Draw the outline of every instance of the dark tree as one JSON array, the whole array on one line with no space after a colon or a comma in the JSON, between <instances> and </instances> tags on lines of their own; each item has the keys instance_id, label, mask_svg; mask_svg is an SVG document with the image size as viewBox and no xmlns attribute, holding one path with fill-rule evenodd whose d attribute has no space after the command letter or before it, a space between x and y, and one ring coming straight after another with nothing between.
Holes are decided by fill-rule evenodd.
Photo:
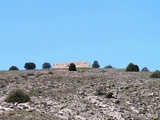
<instances>
[{"instance_id":1,"label":"dark tree","mask_svg":"<svg viewBox=\"0 0 160 120\"><path fill-rule=\"evenodd\" d=\"M126 71L138 72L139 70L139 69L138 65L136 65L132 63L131 63L126 67Z\"/></svg>"},{"instance_id":2,"label":"dark tree","mask_svg":"<svg viewBox=\"0 0 160 120\"><path fill-rule=\"evenodd\" d=\"M94 61L92 65L92 68L99 68L100 66L98 62L99 61Z\"/></svg>"},{"instance_id":3,"label":"dark tree","mask_svg":"<svg viewBox=\"0 0 160 120\"><path fill-rule=\"evenodd\" d=\"M11 70L19 70L18 67L14 66L12 66L8 69Z\"/></svg>"},{"instance_id":4,"label":"dark tree","mask_svg":"<svg viewBox=\"0 0 160 120\"><path fill-rule=\"evenodd\" d=\"M146 67L144 67L144 69L143 67L141 71L149 72L148 68Z\"/></svg>"},{"instance_id":5,"label":"dark tree","mask_svg":"<svg viewBox=\"0 0 160 120\"><path fill-rule=\"evenodd\" d=\"M76 71L76 65L73 63L72 62L69 66L69 71Z\"/></svg>"},{"instance_id":6,"label":"dark tree","mask_svg":"<svg viewBox=\"0 0 160 120\"><path fill-rule=\"evenodd\" d=\"M44 64L43 62L42 69L50 69L51 68L51 64L47 62L45 62Z\"/></svg>"},{"instance_id":7,"label":"dark tree","mask_svg":"<svg viewBox=\"0 0 160 120\"><path fill-rule=\"evenodd\" d=\"M26 62L24 68L27 70L34 70L36 67L35 63L31 62L28 62L27 64Z\"/></svg>"}]
</instances>

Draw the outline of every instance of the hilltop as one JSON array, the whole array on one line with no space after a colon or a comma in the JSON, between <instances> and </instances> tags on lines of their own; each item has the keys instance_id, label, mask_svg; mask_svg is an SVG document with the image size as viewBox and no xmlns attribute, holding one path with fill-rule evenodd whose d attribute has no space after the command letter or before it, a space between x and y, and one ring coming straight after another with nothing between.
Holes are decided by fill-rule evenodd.
<instances>
[{"instance_id":1,"label":"hilltop","mask_svg":"<svg viewBox=\"0 0 160 120\"><path fill-rule=\"evenodd\" d=\"M80 70L72 72L67 70L49 69L51 70L39 70L17 71L0 71L0 119L3 120L160 120L160 79L156 79L150 78L151 72L127 72L123 69L90 69ZM31 101L23 104L19 104L17 108L13 108L12 104L4 102L4 100L9 92L16 88L20 88L28 92L31 97Z\"/></svg>"}]
</instances>

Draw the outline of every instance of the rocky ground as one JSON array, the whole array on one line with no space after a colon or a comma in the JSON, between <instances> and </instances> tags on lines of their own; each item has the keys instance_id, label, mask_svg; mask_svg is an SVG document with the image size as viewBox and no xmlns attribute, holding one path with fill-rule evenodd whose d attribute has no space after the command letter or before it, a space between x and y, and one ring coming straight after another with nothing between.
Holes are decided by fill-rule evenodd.
<instances>
[{"instance_id":1,"label":"rocky ground","mask_svg":"<svg viewBox=\"0 0 160 120\"><path fill-rule=\"evenodd\" d=\"M73 72L66 70L54 70L45 70L23 71L0 71L0 120L160 120L160 79L154 79L149 77L152 72L126 72L122 69L96 69L80 70ZM20 88L28 92L31 97L31 101L21 104L19 104L15 109L12 104L4 102L4 100L9 92L16 88Z\"/></svg>"}]
</instances>

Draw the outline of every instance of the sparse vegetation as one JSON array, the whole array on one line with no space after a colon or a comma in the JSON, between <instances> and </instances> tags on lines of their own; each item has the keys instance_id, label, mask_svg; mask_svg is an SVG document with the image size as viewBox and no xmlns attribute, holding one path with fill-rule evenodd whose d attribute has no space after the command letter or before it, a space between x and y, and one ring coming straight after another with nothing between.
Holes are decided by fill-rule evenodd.
<instances>
[{"instance_id":1,"label":"sparse vegetation","mask_svg":"<svg viewBox=\"0 0 160 120\"><path fill-rule=\"evenodd\" d=\"M11 120L24 120L33 119L54 120L51 116L55 115L55 120L61 120L63 116L63 118L78 119L77 115L82 118L90 120L95 119L124 119L151 120L154 118L159 118L156 116L159 112L159 90L160 83L159 79L153 79L149 78L150 72L138 72L140 73L125 72L124 69L91 69L75 72L71 72L66 69L48 69L50 70L15 71L0 71L0 86L2 85L5 87L0 87L0 119ZM22 104L14 102L15 106L17 103L20 104L14 108L11 101L11 104L7 104L4 100L7 93L17 87L22 88L26 91L31 99L28 103ZM144 113L147 116L143 117ZM138 113L133 110L139 111Z\"/></svg>"},{"instance_id":2,"label":"sparse vegetation","mask_svg":"<svg viewBox=\"0 0 160 120\"><path fill-rule=\"evenodd\" d=\"M131 63L126 67L126 71L134 72L138 72L139 70L139 69L138 65L136 65L132 63Z\"/></svg>"},{"instance_id":3,"label":"sparse vegetation","mask_svg":"<svg viewBox=\"0 0 160 120\"><path fill-rule=\"evenodd\" d=\"M114 68L110 65L108 65L104 68Z\"/></svg>"},{"instance_id":4,"label":"sparse vegetation","mask_svg":"<svg viewBox=\"0 0 160 120\"><path fill-rule=\"evenodd\" d=\"M35 89L37 90L33 90L30 92L29 93L30 96L40 96L42 94L42 90L40 89Z\"/></svg>"},{"instance_id":5,"label":"sparse vegetation","mask_svg":"<svg viewBox=\"0 0 160 120\"><path fill-rule=\"evenodd\" d=\"M24 68L27 70L34 70L36 67L35 63L31 62L28 62L27 64L26 62Z\"/></svg>"},{"instance_id":6,"label":"sparse vegetation","mask_svg":"<svg viewBox=\"0 0 160 120\"><path fill-rule=\"evenodd\" d=\"M143 67L141 71L148 72L149 72L148 68L146 67L144 67L144 69Z\"/></svg>"},{"instance_id":7,"label":"sparse vegetation","mask_svg":"<svg viewBox=\"0 0 160 120\"><path fill-rule=\"evenodd\" d=\"M99 68L100 66L98 62L98 61L95 60L92 65L92 68Z\"/></svg>"},{"instance_id":8,"label":"sparse vegetation","mask_svg":"<svg viewBox=\"0 0 160 120\"><path fill-rule=\"evenodd\" d=\"M45 62L44 64L43 62L42 69L50 69L51 68L51 64L47 62Z\"/></svg>"},{"instance_id":9,"label":"sparse vegetation","mask_svg":"<svg viewBox=\"0 0 160 120\"><path fill-rule=\"evenodd\" d=\"M69 66L69 71L76 71L76 65L73 63L72 62Z\"/></svg>"},{"instance_id":10,"label":"sparse vegetation","mask_svg":"<svg viewBox=\"0 0 160 120\"><path fill-rule=\"evenodd\" d=\"M50 75L54 73L51 71L49 71L48 74L50 74Z\"/></svg>"},{"instance_id":11,"label":"sparse vegetation","mask_svg":"<svg viewBox=\"0 0 160 120\"><path fill-rule=\"evenodd\" d=\"M152 78L160 78L160 71L156 70L158 71L153 72L150 76Z\"/></svg>"},{"instance_id":12,"label":"sparse vegetation","mask_svg":"<svg viewBox=\"0 0 160 120\"><path fill-rule=\"evenodd\" d=\"M19 70L19 68L15 66L12 66L8 69L11 70Z\"/></svg>"},{"instance_id":13,"label":"sparse vegetation","mask_svg":"<svg viewBox=\"0 0 160 120\"><path fill-rule=\"evenodd\" d=\"M110 92L106 94L106 97L109 98L113 98L113 94L114 93Z\"/></svg>"},{"instance_id":14,"label":"sparse vegetation","mask_svg":"<svg viewBox=\"0 0 160 120\"><path fill-rule=\"evenodd\" d=\"M105 88L102 86L101 86L97 88L96 91L95 95L99 96L104 95L105 95Z\"/></svg>"},{"instance_id":15,"label":"sparse vegetation","mask_svg":"<svg viewBox=\"0 0 160 120\"><path fill-rule=\"evenodd\" d=\"M0 120L60 120L54 115L50 115L46 113L42 113L37 111L32 110L34 111L28 111L20 109L16 109L12 111L10 111L7 113L3 115L0 115Z\"/></svg>"},{"instance_id":16,"label":"sparse vegetation","mask_svg":"<svg viewBox=\"0 0 160 120\"><path fill-rule=\"evenodd\" d=\"M5 102L12 103L13 103L14 106L15 104L16 103L17 103L16 106L20 103L24 103L29 101L30 99L30 98L23 90L19 89L15 89L11 91L5 100Z\"/></svg>"}]
</instances>

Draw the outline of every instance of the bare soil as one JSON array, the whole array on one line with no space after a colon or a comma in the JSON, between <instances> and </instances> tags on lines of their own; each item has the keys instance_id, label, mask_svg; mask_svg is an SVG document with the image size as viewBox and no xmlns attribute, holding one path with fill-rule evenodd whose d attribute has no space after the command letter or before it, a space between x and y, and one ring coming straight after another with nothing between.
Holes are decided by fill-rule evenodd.
<instances>
[{"instance_id":1,"label":"bare soil","mask_svg":"<svg viewBox=\"0 0 160 120\"><path fill-rule=\"evenodd\" d=\"M54 70L52 69L48 70L14 71L0 71L0 120L160 120L160 79L156 79L150 78L151 72L127 72L123 69L109 69L88 69L80 70L72 72L67 70ZM4 102L4 100L10 91L16 88L19 88L27 91L31 98L30 102L19 104L15 109L12 104Z\"/></svg>"}]
</instances>

